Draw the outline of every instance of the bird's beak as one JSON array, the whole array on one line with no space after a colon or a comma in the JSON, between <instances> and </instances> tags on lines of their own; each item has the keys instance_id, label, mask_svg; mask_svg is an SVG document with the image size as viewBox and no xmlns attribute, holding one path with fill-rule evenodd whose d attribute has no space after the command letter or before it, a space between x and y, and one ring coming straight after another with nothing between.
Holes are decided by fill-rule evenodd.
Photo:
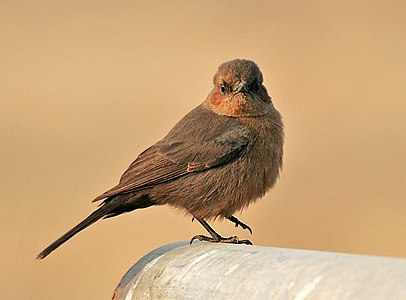
<instances>
[{"instance_id":1,"label":"bird's beak","mask_svg":"<svg viewBox=\"0 0 406 300\"><path fill-rule=\"evenodd\" d=\"M234 90L235 93L239 93L241 92L245 93L249 91L249 87L247 83L243 81L241 81L236 87Z\"/></svg>"}]
</instances>

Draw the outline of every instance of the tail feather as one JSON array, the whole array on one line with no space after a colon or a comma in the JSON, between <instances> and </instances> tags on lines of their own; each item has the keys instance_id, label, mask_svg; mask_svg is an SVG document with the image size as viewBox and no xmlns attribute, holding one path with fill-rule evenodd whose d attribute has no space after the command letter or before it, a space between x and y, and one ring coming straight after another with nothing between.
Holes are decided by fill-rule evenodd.
<instances>
[{"instance_id":1,"label":"tail feather","mask_svg":"<svg viewBox=\"0 0 406 300\"><path fill-rule=\"evenodd\" d=\"M97 221L110 213L110 212L118 205L111 203L115 201L111 201L106 203L91 214L85 219L54 242L46 248L39 254L38 253L37 259L43 259L60 246L75 235L81 231Z\"/></svg>"}]
</instances>

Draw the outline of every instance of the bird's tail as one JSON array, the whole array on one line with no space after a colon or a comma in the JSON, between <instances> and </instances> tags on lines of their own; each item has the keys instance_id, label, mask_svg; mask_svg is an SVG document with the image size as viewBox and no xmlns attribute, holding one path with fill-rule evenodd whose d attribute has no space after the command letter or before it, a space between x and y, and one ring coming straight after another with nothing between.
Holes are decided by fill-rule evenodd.
<instances>
[{"instance_id":1,"label":"bird's tail","mask_svg":"<svg viewBox=\"0 0 406 300\"><path fill-rule=\"evenodd\" d=\"M43 259L60 246L72 237L81 231L97 221L107 215L113 210L117 207L117 203L111 203L116 201L111 201L104 204L91 214L85 219L54 242L46 248L39 254L38 253L37 259Z\"/></svg>"}]
</instances>

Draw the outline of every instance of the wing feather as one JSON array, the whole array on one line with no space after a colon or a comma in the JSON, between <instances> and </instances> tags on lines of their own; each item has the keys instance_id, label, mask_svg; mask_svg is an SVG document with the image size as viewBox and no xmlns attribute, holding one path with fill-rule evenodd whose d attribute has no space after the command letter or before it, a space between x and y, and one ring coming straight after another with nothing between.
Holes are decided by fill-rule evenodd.
<instances>
[{"instance_id":1,"label":"wing feather","mask_svg":"<svg viewBox=\"0 0 406 300\"><path fill-rule=\"evenodd\" d=\"M192 172L199 172L228 163L237 158L248 145L249 137L249 131L239 123L233 122L232 126L208 127L212 129L201 134L193 141L186 137L183 138L176 135L177 127L185 125L180 123L170 132L166 138L147 149L139 155L137 159L133 162L121 177L119 184L96 198L92 201L96 201L119 194L128 193L149 188L158 184L172 180L188 174Z\"/></svg>"}]
</instances>

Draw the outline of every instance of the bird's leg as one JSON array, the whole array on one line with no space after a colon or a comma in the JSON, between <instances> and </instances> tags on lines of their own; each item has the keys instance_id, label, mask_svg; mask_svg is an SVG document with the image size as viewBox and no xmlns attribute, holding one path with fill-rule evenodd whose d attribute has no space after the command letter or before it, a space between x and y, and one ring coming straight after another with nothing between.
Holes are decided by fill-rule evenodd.
<instances>
[{"instance_id":1,"label":"bird's leg","mask_svg":"<svg viewBox=\"0 0 406 300\"><path fill-rule=\"evenodd\" d=\"M230 216L232 217L227 217L227 219L234 223L235 223L235 227L241 226L243 229L247 229L252 235L252 231L251 228L247 225L243 223L234 216Z\"/></svg>"},{"instance_id":2,"label":"bird's leg","mask_svg":"<svg viewBox=\"0 0 406 300\"><path fill-rule=\"evenodd\" d=\"M194 218L198 220L204 228L208 231L211 236L211 237L206 236L202 235L197 235L192 238L190 242L191 245L194 240L213 242L214 243L226 243L239 244L243 244L252 245L252 243L248 240L239 240L237 236L233 236L225 238L220 236L219 234L215 232L213 228L202 218L194 217Z\"/></svg>"}]
</instances>

